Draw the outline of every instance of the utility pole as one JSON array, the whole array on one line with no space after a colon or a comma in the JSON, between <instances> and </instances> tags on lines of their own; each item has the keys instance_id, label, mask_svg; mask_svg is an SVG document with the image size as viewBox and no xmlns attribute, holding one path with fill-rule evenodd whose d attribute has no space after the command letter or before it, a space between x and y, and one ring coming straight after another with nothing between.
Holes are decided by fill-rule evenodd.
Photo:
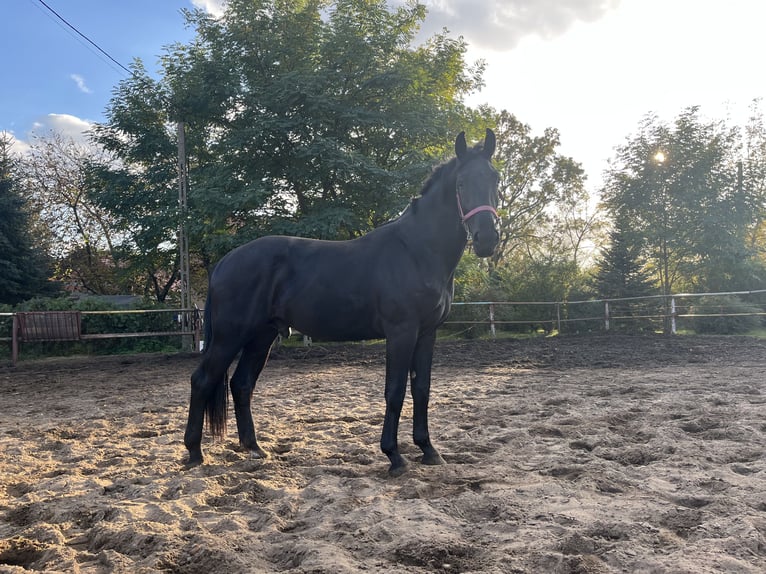
<instances>
[{"instance_id":1,"label":"utility pole","mask_svg":"<svg viewBox=\"0 0 766 574\"><path fill-rule=\"evenodd\" d=\"M181 310L180 315L182 331L189 332L192 326L191 315L191 308L189 250L188 230L187 226L188 214L187 196L188 188L188 168L186 160L185 135L185 127L183 122L179 121L177 125L178 153L179 218L178 241L180 256L180 264ZM183 347L188 350L193 345L191 336L183 335Z\"/></svg>"}]
</instances>

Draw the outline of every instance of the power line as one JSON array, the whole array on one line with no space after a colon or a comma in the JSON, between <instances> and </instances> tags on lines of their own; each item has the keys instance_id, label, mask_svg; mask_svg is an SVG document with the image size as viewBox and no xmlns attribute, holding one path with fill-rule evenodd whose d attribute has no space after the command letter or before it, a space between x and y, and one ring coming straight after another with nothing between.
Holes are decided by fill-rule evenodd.
<instances>
[{"instance_id":1,"label":"power line","mask_svg":"<svg viewBox=\"0 0 766 574\"><path fill-rule=\"evenodd\" d=\"M134 76L133 72L118 61L87 36L81 32L73 25L57 12L43 0L36 0L40 4L52 14L61 22L79 36L92 46L112 62L124 71L130 76Z\"/></svg>"}]
</instances>

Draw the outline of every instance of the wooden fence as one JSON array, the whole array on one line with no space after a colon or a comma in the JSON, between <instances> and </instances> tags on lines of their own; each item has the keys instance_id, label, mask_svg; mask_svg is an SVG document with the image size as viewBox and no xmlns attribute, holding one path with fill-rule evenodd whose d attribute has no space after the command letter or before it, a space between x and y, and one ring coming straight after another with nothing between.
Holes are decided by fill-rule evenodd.
<instances>
[{"instance_id":1,"label":"wooden fence","mask_svg":"<svg viewBox=\"0 0 766 574\"><path fill-rule=\"evenodd\" d=\"M200 349L201 333L201 317L198 309L176 310L162 310L88 311L46 311L3 313L0 316L12 317L11 337L1 337L0 341L11 342L11 361L14 367L17 363L22 343L82 341L105 339L180 336L188 339L188 349ZM96 333L83 333L82 316L97 315L153 314L170 313L176 315L178 328L159 331Z\"/></svg>"}]
</instances>

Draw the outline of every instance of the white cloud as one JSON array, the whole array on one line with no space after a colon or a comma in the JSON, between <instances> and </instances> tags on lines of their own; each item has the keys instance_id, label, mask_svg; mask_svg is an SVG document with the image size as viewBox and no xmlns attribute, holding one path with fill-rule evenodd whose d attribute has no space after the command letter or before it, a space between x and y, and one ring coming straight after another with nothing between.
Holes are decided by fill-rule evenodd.
<instances>
[{"instance_id":1,"label":"white cloud","mask_svg":"<svg viewBox=\"0 0 766 574\"><path fill-rule=\"evenodd\" d=\"M85 148L97 149L89 138L89 132L94 124L89 121L67 114L48 114L34 122L31 129L25 134L25 139L19 139L12 130L0 130L0 138L9 138L11 142L11 151L18 155L26 155L34 144L35 138L48 138L53 132Z\"/></svg>"},{"instance_id":2,"label":"white cloud","mask_svg":"<svg viewBox=\"0 0 766 574\"><path fill-rule=\"evenodd\" d=\"M71 74L70 77L76 84L79 90L84 93L90 94L94 92L87 86L85 81L83 77L77 74Z\"/></svg>"},{"instance_id":3,"label":"white cloud","mask_svg":"<svg viewBox=\"0 0 766 574\"><path fill-rule=\"evenodd\" d=\"M86 146L90 144L87 133L93 126L92 122L67 114L48 114L34 123L33 127L28 137L32 137L39 135L44 136L51 132L56 132L69 139L79 144Z\"/></svg>"},{"instance_id":4,"label":"white cloud","mask_svg":"<svg viewBox=\"0 0 766 574\"><path fill-rule=\"evenodd\" d=\"M225 5L227 0L191 0L194 6L207 12L216 18L220 18L224 14Z\"/></svg>"},{"instance_id":5,"label":"white cloud","mask_svg":"<svg viewBox=\"0 0 766 574\"><path fill-rule=\"evenodd\" d=\"M16 138L14 133L11 131L0 130L0 139L5 140L7 139L10 143L10 151L12 154L23 155L27 153L30 148L29 144L23 141Z\"/></svg>"},{"instance_id":6,"label":"white cloud","mask_svg":"<svg viewBox=\"0 0 766 574\"><path fill-rule=\"evenodd\" d=\"M490 50L505 51L514 49L520 40L528 36L537 36L543 38L554 38L564 33L577 22L594 22L619 6L621 0L419 0L426 5L428 13L420 35L428 37L446 28L453 34L464 36L470 45ZM190 0L193 5L217 18L223 15L227 0ZM391 6L402 6L408 0L388 0Z\"/></svg>"},{"instance_id":7,"label":"white cloud","mask_svg":"<svg viewBox=\"0 0 766 574\"><path fill-rule=\"evenodd\" d=\"M428 11L422 33L429 36L446 28L453 34L463 36L471 46L498 51L513 50L524 37L535 36L547 39L560 36L577 22L594 22L618 6L621 0L521 0L422 0ZM403 0L392 0L392 4L402 4Z\"/></svg>"}]
</instances>

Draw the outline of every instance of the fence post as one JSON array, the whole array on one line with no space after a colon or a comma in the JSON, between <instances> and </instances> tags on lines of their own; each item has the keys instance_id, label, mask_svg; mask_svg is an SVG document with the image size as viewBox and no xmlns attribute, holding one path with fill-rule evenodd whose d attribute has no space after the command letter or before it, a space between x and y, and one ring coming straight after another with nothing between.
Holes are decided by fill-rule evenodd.
<instances>
[{"instance_id":1,"label":"fence post","mask_svg":"<svg viewBox=\"0 0 766 574\"><path fill-rule=\"evenodd\" d=\"M557 326L557 330L560 335L561 333L561 316L560 309L561 305L560 302L556 302L556 306Z\"/></svg>"},{"instance_id":2,"label":"fence post","mask_svg":"<svg viewBox=\"0 0 766 574\"><path fill-rule=\"evenodd\" d=\"M489 307L490 332L493 339L496 337L496 331L494 319L494 304L490 302Z\"/></svg>"},{"instance_id":3,"label":"fence post","mask_svg":"<svg viewBox=\"0 0 766 574\"><path fill-rule=\"evenodd\" d=\"M17 315L14 313L12 317L12 366L16 366L18 358L19 351L18 328L18 322Z\"/></svg>"},{"instance_id":4,"label":"fence post","mask_svg":"<svg viewBox=\"0 0 766 574\"><path fill-rule=\"evenodd\" d=\"M676 311L675 298L671 296L670 316L671 314L671 334L676 334Z\"/></svg>"},{"instance_id":5,"label":"fence post","mask_svg":"<svg viewBox=\"0 0 766 574\"><path fill-rule=\"evenodd\" d=\"M606 301L605 300L605 330L609 332L610 326L609 303L610 302Z\"/></svg>"}]
</instances>

